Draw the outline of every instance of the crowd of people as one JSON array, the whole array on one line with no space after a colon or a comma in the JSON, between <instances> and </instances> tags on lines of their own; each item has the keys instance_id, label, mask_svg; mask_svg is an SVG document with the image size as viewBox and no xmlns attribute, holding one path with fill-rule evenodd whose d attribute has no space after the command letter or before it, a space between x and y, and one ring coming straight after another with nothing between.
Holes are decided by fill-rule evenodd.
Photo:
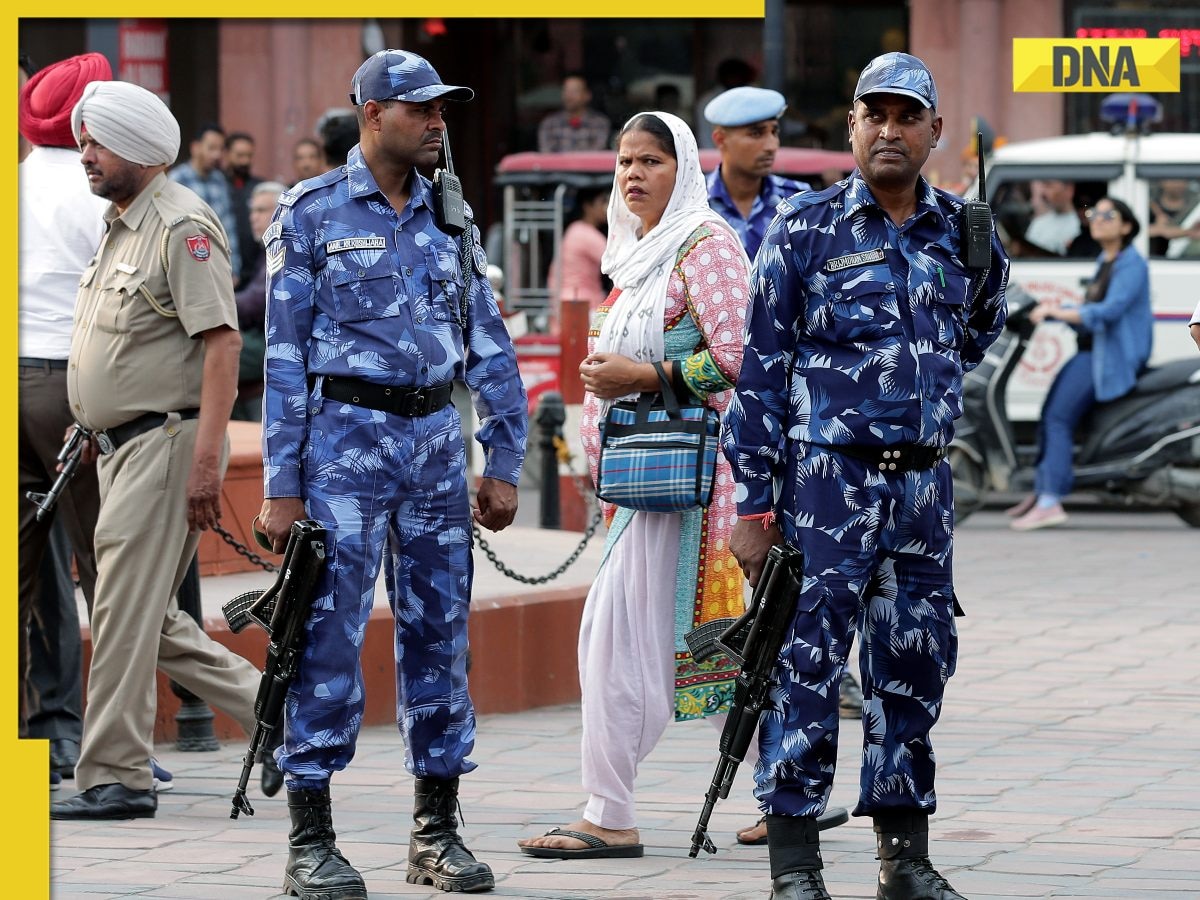
<instances>
[{"instance_id":1,"label":"crowd of people","mask_svg":"<svg viewBox=\"0 0 1200 900\"><path fill-rule=\"evenodd\" d=\"M54 820L152 818L159 812L153 749L156 667L253 730L260 671L204 634L176 600L202 532L218 524L231 413L264 419L262 535L280 553L295 522L313 519L328 531L327 560L316 583L304 649L262 785L268 795L285 786L290 819L284 890L302 898L365 899L366 881L337 846L330 781L352 762L365 701L359 654L381 567L395 624L397 722L414 791L406 880L454 893L492 890L494 873L468 849L460 829L459 779L471 773L476 724L468 687L467 625L472 587L471 524L498 532L514 520L527 436L527 400L469 207L462 221L421 171L439 160L448 107L474 98L409 50L380 50L353 75L355 144L298 142L293 187L253 176L253 137L207 124L196 130L182 164L180 125L157 94L114 79L103 57L89 53L30 74L19 95L21 133L32 147L22 166L22 239L20 325L21 491L46 489L64 431L83 427L83 467L57 508L91 613L93 652L73 776L80 793L51 805ZM764 818L737 839L767 845L773 899L826 900L819 832L845 819L829 807L841 717L864 720L858 814L874 823L878 900L963 900L929 860L929 818L938 808L931 737L957 657L952 475L946 456L962 401L962 374L977 365L1005 323L1008 256L994 235L982 266L963 262L959 197L927 183L920 170L943 133L934 76L919 58L889 51L862 69L845 123L857 169L819 191L771 174L785 97L743 84L712 97L703 111L722 165L705 179L692 127L669 111L637 113L618 130L612 188L591 198L586 243L612 287L585 285L597 305L580 374L586 393L581 434L595 480L604 412L616 401L663 389L722 413L721 448L711 503L675 514L608 506L605 554L584 606L579 638L584 806L579 820L519 843L526 855L556 859L641 857L634 790L638 766L670 722L705 717L719 725L734 699L737 668L724 654L697 663L683 638L696 625L740 614L773 546L785 542L803 553L805 575L754 747L754 793ZM1126 206L1109 198L1093 206L1089 232L1103 253L1085 306L1039 310L1094 336L1057 387L1063 422L1042 431L1045 472L1025 517L1061 499L1063 431L1088 403L1122 393L1148 357L1145 263L1129 246L1140 225ZM38 680L63 603L51 527L21 501L21 733L30 735L51 691ZM471 389L485 469L471 496L462 424L450 394L456 381ZM591 129L584 82L547 135L568 141ZM1064 241L1067 229L1047 226L1046 241ZM849 671L855 636L861 685Z\"/></svg>"}]
</instances>

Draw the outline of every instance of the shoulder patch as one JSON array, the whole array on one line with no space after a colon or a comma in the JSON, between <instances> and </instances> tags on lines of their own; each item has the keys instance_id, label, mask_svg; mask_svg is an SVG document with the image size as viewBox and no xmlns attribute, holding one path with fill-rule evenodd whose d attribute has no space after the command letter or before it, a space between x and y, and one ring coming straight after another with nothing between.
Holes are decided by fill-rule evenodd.
<instances>
[{"instance_id":1,"label":"shoulder patch","mask_svg":"<svg viewBox=\"0 0 1200 900\"><path fill-rule=\"evenodd\" d=\"M211 247L208 236L204 234L188 235L185 239L189 254L198 261L203 262L207 262L211 256Z\"/></svg>"},{"instance_id":2,"label":"shoulder patch","mask_svg":"<svg viewBox=\"0 0 1200 900\"><path fill-rule=\"evenodd\" d=\"M487 265L486 254L483 248L477 243L473 243L472 250L473 261L476 272L482 278L486 278L487 272Z\"/></svg>"},{"instance_id":3,"label":"shoulder patch","mask_svg":"<svg viewBox=\"0 0 1200 900\"><path fill-rule=\"evenodd\" d=\"M277 221L269 226L262 236L262 242L265 247L281 236L283 227L281 222Z\"/></svg>"}]
</instances>

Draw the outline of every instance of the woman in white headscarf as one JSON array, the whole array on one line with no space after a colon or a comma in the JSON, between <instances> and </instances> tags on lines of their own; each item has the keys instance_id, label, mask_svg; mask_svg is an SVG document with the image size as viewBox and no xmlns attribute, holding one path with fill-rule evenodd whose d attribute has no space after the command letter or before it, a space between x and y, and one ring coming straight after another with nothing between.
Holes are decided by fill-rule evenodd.
<instances>
[{"instance_id":1,"label":"woman in white headscarf","mask_svg":"<svg viewBox=\"0 0 1200 900\"><path fill-rule=\"evenodd\" d=\"M728 463L719 455L712 503L707 509L661 515L604 505L609 528L604 558L585 605L578 646L583 716L582 761L583 785L590 796L580 820L540 837L519 842L525 854L553 858L641 857L643 850L636 825L633 789L638 763L652 750L669 722L724 713L733 695L734 666L724 655L698 663L689 654L682 635L700 623L743 612L743 576L728 547L736 512ZM597 312L589 337L589 354L579 370L586 390L582 434L592 474L596 478L599 449L598 423L612 401L660 388L653 362L661 362L678 393L687 392L723 413L741 365L744 321L749 297L749 262L736 234L709 206L695 139L685 122L666 112L634 115L619 134L615 182L608 209L608 240L601 267L616 287Z\"/></svg>"}]
</instances>

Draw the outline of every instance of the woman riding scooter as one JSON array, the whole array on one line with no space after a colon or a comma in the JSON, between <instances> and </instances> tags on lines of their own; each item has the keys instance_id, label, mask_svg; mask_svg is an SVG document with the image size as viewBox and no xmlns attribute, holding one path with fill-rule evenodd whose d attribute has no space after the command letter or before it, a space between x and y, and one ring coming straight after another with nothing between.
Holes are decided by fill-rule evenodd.
<instances>
[{"instance_id":1,"label":"woman riding scooter","mask_svg":"<svg viewBox=\"0 0 1200 900\"><path fill-rule=\"evenodd\" d=\"M1077 334L1078 353L1059 370L1044 403L1039 430L1039 449L1034 493L1009 510L1014 530L1025 531L1061 525L1068 520L1061 501L1071 491L1074 479L1072 465L1074 434L1077 424L1096 403L1117 399L1132 390L1151 353L1153 319L1150 302L1148 265L1132 244L1141 227L1129 206L1116 198L1103 198L1087 214L1091 236L1102 247L1096 272L1087 290L1083 305L1070 306L1041 301L1029 316L1034 323L1055 319L1073 326Z\"/></svg>"}]
</instances>

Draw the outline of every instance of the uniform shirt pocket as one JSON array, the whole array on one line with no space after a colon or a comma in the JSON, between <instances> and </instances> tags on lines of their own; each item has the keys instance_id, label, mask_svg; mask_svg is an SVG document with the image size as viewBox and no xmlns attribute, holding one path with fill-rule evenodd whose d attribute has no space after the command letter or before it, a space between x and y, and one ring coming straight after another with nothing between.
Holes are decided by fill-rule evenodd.
<instances>
[{"instance_id":1,"label":"uniform shirt pocket","mask_svg":"<svg viewBox=\"0 0 1200 900\"><path fill-rule=\"evenodd\" d=\"M95 325L97 329L111 333L125 334L130 332L134 305L141 301L138 294L145 284L146 274L138 272L130 273L119 271L112 277L112 284L101 291L95 314Z\"/></svg>"},{"instance_id":2,"label":"uniform shirt pocket","mask_svg":"<svg viewBox=\"0 0 1200 900\"><path fill-rule=\"evenodd\" d=\"M398 274L387 253L372 254L372 258L363 252L340 253L327 264L333 302L332 318L340 322L366 321L399 316L402 292Z\"/></svg>"},{"instance_id":3,"label":"uniform shirt pocket","mask_svg":"<svg viewBox=\"0 0 1200 900\"><path fill-rule=\"evenodd\" d=\"M838 343L876 344L898 336L900 332L895 286L889 269L883 265L849 270L830 280L828 296L831 302L831 315L830 326L833 339Z\"/></svg>"}]
</instances>

